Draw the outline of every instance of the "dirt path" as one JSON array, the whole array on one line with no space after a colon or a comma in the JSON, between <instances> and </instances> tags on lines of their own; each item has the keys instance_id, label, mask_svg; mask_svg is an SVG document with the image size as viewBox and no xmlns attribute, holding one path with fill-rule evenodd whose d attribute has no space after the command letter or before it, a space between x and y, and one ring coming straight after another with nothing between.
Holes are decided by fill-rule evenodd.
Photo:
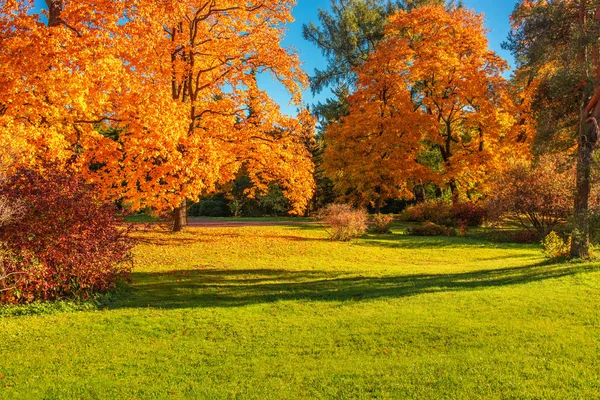
<instances>
[{"instance_id":1,"label":"dirt path","mask_svg":"<svg viewBox=\"0 0 600 400\"><path fill-rule=\"evenodd\" d=\"M206 218L199 218L193 217L188 219L188 226L193 227L211 228L212 227L216 228L239 227L266 226L297 226L318 225L318 222L310 221L252 221L242 220L238 221L232 220L217 220Z\"/></svg>"}]
</instances>

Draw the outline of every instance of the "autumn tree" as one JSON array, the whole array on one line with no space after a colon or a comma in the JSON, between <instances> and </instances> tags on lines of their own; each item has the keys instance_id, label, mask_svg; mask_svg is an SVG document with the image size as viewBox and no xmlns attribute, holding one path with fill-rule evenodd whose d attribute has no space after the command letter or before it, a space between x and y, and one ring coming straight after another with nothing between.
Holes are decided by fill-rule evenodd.
<instances>
[{"instance_id":1,"label":"autumn tree","mask_svg":"<svg viewBox=\"0 0 600 400\"><path fill-rule=\"evenodd\" d=\"M488 49L482 17L461 8L448 11L439 5L398 12L390 17L385 36L367 62L355 69L358 75L357 90L350 98L350 114L328 127L327 169L340 191L353 192L365 202L377 203L389 195L411 196L407 190L416 183L429 182L449 186L456 201L460 191L476 188L485 180L485 176L502 164L502 155L518 150L512 115L513 106L502 74L507 67L505 62ZM425 150L433 150L439 157L440 165L426 165L418 159Z\"/></svg>"},{"instance_id":2,"label":"autumn tree","mask_svg":"<svg viewBox=\"0 0 600 400\"><path fill-rule=\"evenodd\" d=\"M600 3L589 0L564 0L551 2L534 0L520 0L512 15L513 29L507 45L518 61L518 75L527 76L527 81L533 83L532 98L532 108L537 126L537 142L542 145L538 148L545 152L549 149L566 150L576 148L577 167L574 212L575 227L572 241L571 256L589 258L589 201L591 186L591 170L593 153L598 143L598 121L600 114L600 50L598 42L600 35Z\"/></svg>"},{"instance_id":3,"label":"autumn tree","mask_svg":"<svg viewBox=\"0 0 600 400\"><path fill-rule=\"evenodd\" d=\"M122 5L117 2L107 2L103 4L82 4L70 2L67 10L62 1L48 0L49 9L46 22L33 10L33 1L0 1L0 61L3 66L3 73L0 79L0 144L12 143L12 161L25 165L33 165L45 161L68 160L81 149L79 143L84 137L94 136L94 124L113 114L116 89L123 80L121 76L124 70L121 59L111 49L115 30L120 28L120 17L123 13ZM94 13L84 12L93 7Z\"/></svg>"},{"instance_id":4,"label":"autumn tree","mask_svg":"<svg viewBox=\"0 0 600 400\"><path fill-rule=\"evenodd\" d=\"M302 28L305 39L316 45L328 63L324 70L315 70L311 78L311 89L313 93L321 93L327 88L331 89L333 96L313 106L312 111L319 121L318 128L320 136L320 145L315 155L317 190L317 198L327 198L332 184L326 176L323 165L323 152L328 142L323 134L330 123L337 121L348 112L348 96L354 91L357 80L356 69L366 61L374 50L377 43L383 39L385 26L390 15L399 10L408 10L427 5L445 5L449 8L461 6L461 2L440 0L409 0L399 1L367 0L353 0L347 1L331 0L330 11L319 9L318 23L309 23Z\"/></svg>"},{"instance_id":5,"label":"autumn tree","mask_svg":"<svg viewBox=\"0 0 600 400\"><path fill-rule=\"evenodd\" d=\"M240 3L235 1L136 2L95 0L83 2L49 0L48 27L31 9L31 1L3 1L0 57L8 72L0 84L0 102L2 106L1 137L23 142L23 157L33 153L32 164L39 158L67 160L91 181L98 183L107 197L123 198L133 209L150 206L160 210L175 210L175 230L181 230L185 224L185 201L213 191L217 184L233 179L242 165L248 170L257 190L268 188L269 180L277 180L297 213L303 211L312 192L312 164L305 144L312 134L314 122L304 111L296 117L282 116L277 105L256 85L255 74L270 74L285 84L297 103L306 79L299 67L297 56L280 46L284 25L291 21L292 2L265 1ZM40 58L26 57L37 53L41 50Z\"/></svg>"}]
</instances>

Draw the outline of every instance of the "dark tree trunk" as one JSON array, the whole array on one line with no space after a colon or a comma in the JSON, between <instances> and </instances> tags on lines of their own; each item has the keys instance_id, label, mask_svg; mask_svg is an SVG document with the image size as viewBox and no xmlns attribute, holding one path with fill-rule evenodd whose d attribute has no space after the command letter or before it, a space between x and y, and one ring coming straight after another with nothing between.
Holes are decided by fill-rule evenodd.
<instances>
[{"instance_id":1,"label":"dark tree trunk","mask_svg":"<svg viewBox=\"0 0 600 400\"><path fill-rule=\"evenodd\" d=\"M582 109L579 128L579 134L577 154L576 188L575 195L574 216L575 228L572 234L571 257L589 258L590 236L589 200L591 188L591 168L593 161L593 153L597 145L599 132L598 123L600 119L600 50L597 44L593 44L591 53L596 87L590 101L582 101ZM587 1L581 1L579 20L583 28L586 22ZM600 26L600 7L596 6L594 18L596 24ZM583 51L579 53L581 60L585 60L587 52Z\"/></svg>"},{"instance_id":2,"label":"dark tree trunk","mask_svg":"<svg viewBox=\"0 0 600 400\"><path fill-rule=\"evenodd\" d=\"M173 212L174 219L173 228L173 232L180 232L184 230L187 225L187 201L184 199L179 207L175 208Z\"/></svg>"},{"instance_id":3,"label":"dark tree trunk","mask_svg":"<svg viewBox=\"0 0 600 400\"><path fill-rule=\"evenodd\" d=\"M63 0L45 0L48 8L48 27L55 27L61 25L62 21L61 20L61 14L63 7Z\"/></svg>"},{"instance_id":4,"label":"dark tree trunk","mask_svg":"<svg viewBox=\"0 0 600 400\"><path fill-rule=\"evenodd\" d=\"M453 205L454 204L458 203L459 198L457 185L455 180L453 179L451 179L449 183L449 187L451 191L452 201Z\"/></svg>"},{"instance_id":5,"label":"dark tree trunk","mask_svg":"<svg viewBox=\"0 0 600 400\"><path fill-rule=\"evenodd\" d=\"M574 214L575 229L572 234L571 257L589 258L590 234L589 207L589 200L591 185L591 167L593 160L593 153L597 140L598 133L594 118L588 119L586 115L583 115L580 127L580 132L578 144L577 155L576 186Z\"/></svg>"}]
</instances>

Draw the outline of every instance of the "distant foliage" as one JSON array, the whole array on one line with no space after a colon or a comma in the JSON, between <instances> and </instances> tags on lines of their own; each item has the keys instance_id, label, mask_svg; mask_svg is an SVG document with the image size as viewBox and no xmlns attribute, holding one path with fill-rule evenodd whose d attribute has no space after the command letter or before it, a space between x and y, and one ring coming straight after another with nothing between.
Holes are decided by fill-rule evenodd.
<instances>
[{"instance_id":1,"label":"distant foliage","mask_svg":"<svg viewBox=\"0 0 600 400\"><path fill-rule=\"evenodd\" d=\"M394 216L387 214L375 214L372 218L372 223L370 227L370 230L375 233L389 233L392 225L394 221Z\"/></svg>"},{"instance_id":2,"label":"distant foliage","mask_svg":"<svg viewBox=\"0 0 600 400\"><path fill-rule=\"evenodd\" d=\"M127 237L125 229L119 226L120 220L115 216L116 210L114 205L99 200L95 194L94 187L86 184L78 178L63 172L51 170L42 174L29 170L21 170L0 187L0 197L12 202L20 202L24 205L22 217L0 227L0 277L0 303L27 303L37 300L49 300L63 298L86 298L96 292L104 292L114 288L119 280L128 276L131 265L130 251L133 245L132 240Z\"/></svg>"},{"instance_id":3,"label":"distant foliage","mask_svg":"<svg viewBox=\"0 0 600 400\"><path fill-rule=\"evenodd\" d=\"M415 185L425 182L435 182L450 189L455 198L461 193L486 188L489 175L501 167L507 155L527 151L528 147L514 126L515 105L508 90L510 86L503 75L509 65L488 48L483 17L463 7L423 6L411 10L401 9L388 18L383 38L361 65L356 67L356 81L347 100L347 114L327 124L325 132L324 171L334 184L335 190L357 204L378 203L388 198L399 197L410 198Z\"/></svg>"},{"instance_id":4,"label":"distant foliage","mask_svg":"<svg viewBox=\"0 0 600 400\"><path fill-rule=\"evenodd\" d=\"M407 234L414 236L456 236L456 230L453 228L441 225L427 221L422 226L416 227L412 227L407 230Z\"/></svg>"},{"instance_id":5,"label":"distant foliage","mask_svg":"<svg viewBox=\"0 0 600 400\"><path fill-rule=\"evenodd\" d=\"M225 217L229 216L229 210L227 206L226 202L221 199L217 198L210 198L206 199L202 199L197 203L192 204L187 215L195 217L201 216L216 217Z\"/></svg>"},{"instance_id":6,"label":"distant foliage","mask_svg":"<svg viewBox=\"0 0 600 400\"><path fill-rule=\"evenodd\" d=\"M353 238L359 237L364 234L367 230L368 214L363 210L355 209L347 204L331 204L319 212L319 218L323 224L327 226L332 239L334 240L347 241Z\"/></svg>"},{"instance_id":7,"label":"distant foliage","mask_svg":"<svg viewBox=\"0 0 600 400\"><path fill-rule=\"evenodd\" d=\"M566 240L561 237L555 232L551 231L542 241L543 248L544 248L543 252L546 257L553 259L569 256L570 252L571 243L571 239L570 237Z\"/></svg>"},{"instance_id":8,"label":"distant foliage","mask_svg":"<svg viewBox=\"0 0 600 400\"><path fill-rule=\"evenodd\" d=\"M527 229L535 231L539 237L544 237L559 223L567 218L572 211L573 204L574 182L572 170L567 162L562 162L559 157L550 155L543 157L535 164L524 161L515 162L504 172L496 177L490 200L487 206L489 215L495 221L507 216L515 218Z\"/></svg>"}]
</instances>

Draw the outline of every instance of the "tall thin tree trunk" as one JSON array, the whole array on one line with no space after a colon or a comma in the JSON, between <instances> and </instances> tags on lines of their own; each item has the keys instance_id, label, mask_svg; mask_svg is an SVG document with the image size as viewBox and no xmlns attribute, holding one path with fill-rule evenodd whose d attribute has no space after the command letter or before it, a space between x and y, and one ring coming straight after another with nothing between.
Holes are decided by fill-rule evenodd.
<instances>
[{"instance_id":1,"label":"tall thin tree trunk","mask_svg":"<svg viewBox=\"0 0 600 400\"><path fill-rule=\"evenodd\" d=\"M188 223L187 218L187 202L185 198L179 207L175 208L173 212L174 215L173 232L180 232L184 230Z\"/></svg>"}]
</instances>

